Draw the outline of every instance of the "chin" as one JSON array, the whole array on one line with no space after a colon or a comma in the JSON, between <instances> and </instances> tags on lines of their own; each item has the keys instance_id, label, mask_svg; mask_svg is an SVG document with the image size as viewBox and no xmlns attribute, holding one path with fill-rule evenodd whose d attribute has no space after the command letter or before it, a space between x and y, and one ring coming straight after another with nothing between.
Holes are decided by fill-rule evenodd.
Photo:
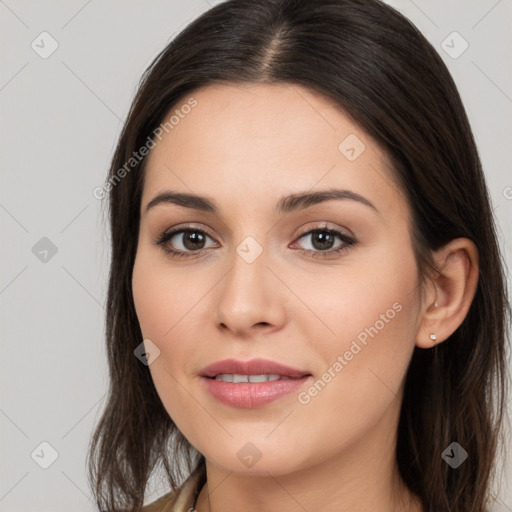
<instances>
[{"instance_id":1,"label":"chin","mask_svg":"<svg viewBox=\"0 0 512 512\"><path fill-rule=\"evenodd\" d=\"M258 451L248 443L240 449L232 450L226 450L221 453L203 453L208 463L212 464L228 472L246 476L261 476L268 477L270 474L275 476L288 474L304 468L307 464L303 459L297 460L291 455L296 454L296 449L293 449L294 454L283 451L279 451L268 449L263 449ZM229 452L234 454L231 456L228 455Z\"/></svg>"}]
</instances>

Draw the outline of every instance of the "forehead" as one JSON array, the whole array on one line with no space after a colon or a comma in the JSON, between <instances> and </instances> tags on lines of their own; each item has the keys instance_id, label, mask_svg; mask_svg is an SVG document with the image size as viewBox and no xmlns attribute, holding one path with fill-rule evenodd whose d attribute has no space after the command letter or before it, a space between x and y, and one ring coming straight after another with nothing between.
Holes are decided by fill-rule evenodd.
<instances>
[{"instance_id":1,"label":"forehead","mask_svg":"<svg viewBox=\"0 0 512 512\"><path fill-rule=\"evenodd\" d=\"M251 144L250 148L276 153L281 149L283 154L293 143L295 150L291 153L287 152L287 157L292 160L295 155L302 155L312 148L319 149L318 145L338 152L336 143L341 135L355 134L361 139L369 138L343 111L333 100L317 92L295 84L243 84L212 84L196 89L170 109L166 118L173 117L174 122L169 134L173 137L164 137L167 143L177 145L192 140L196 143L200 140L202 147L209 147L212 143L217 149L229 148L229 154L235 156L239 153L234 151L241 145ZM192 97L197 105L190 109L185 107ZM174 115L185 109L189 112L178 117Z\"/></svg>"},{"instance_id":2,"label":"forehead","mask_svg":"<svg viewBox=\"0 0 512 512\"><path fill-rule=\"evenodd\" d=\"M173 116L172 127L164 132L148 156L142 206L156 194L167 188L177 190L218 196L221 203L230 196L237 194L242 202L246 199L313 189L317 184L320 188L337 187L381 190L382 196L382 187L396 188L390 176L387 156L365 131L360 127L331 99L315 91L293 84L213 84L192 91L173 106L164 118L164 122Z\"/></svg>"}]
</instances>

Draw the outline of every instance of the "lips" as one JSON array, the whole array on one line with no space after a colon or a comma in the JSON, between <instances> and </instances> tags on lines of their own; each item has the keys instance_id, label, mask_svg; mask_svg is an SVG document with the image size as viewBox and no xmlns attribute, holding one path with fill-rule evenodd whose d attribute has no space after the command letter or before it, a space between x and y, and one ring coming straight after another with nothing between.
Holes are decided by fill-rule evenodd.
<instances>
[{"instance_id":1,"label":"lips","mask_svg":"<svg viewBox=\"0 0 512 512\"><path fill-rule=\"evenodd\" d=\"M210 378L214 378L218 375L225 374L252 375L260 375L264 374L273 375L277 375L294 379L299 379L303 377L311 375L309 371L293 368L270 360L258 358L247 361L241 361L233 359L229 359L218 361L202 369L199 376Z\"/></svg>"},{"instance_id":2,"label":"lips","mask_svg":"<svg viewBox=\"0 0 512 512\"><path fill-rule=\"evenodd\" d=\"M290 367L270 360L262 359L255 359L248 361L240 361L233 359L218 361L204 368L200 374L202 384L207 392L220 402L227 406L241 408L250 408L261 407L295 392L309 383L314 378L308 371ZM247 376L257 376L254 380ZM268 375L265 381L261 380Z\"/></svg>"}]
</instances>

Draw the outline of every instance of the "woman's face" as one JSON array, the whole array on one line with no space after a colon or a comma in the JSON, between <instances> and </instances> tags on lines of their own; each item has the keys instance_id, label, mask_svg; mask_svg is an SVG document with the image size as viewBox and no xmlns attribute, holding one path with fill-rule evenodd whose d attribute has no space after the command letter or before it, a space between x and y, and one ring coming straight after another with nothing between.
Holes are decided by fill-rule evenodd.
<instances>
[{"instance_id":1,"label":"woman's face","mask_svg":"<svg viewBox=\"0 0 512 512\"><path fill-rule=\"evenodd\" d=\"M172 109L176 116L149 153L142 199L140 231L132 284L136 311L148 352L161 351L148 367L163 405L184 436L213 464L230 471L249 474L283 474L313 466L334 457L353 454L352 464L372 464L376 451L392 444L398 421L404 377L415 345L420 311L418 276L410 238L410 211L403 195L393 181L384 154L374 141L328 99L305 88L290 84L268 85L211 85L197 90ZM299 370L300 378L266 382L225 382L203 376L205 367L228 358L245 362L258 358ZM269 366L233 368L220 366L212 374L288 374ZM199 201L152 200L164 193L199 195L217 207L198 208ZM316 194L336 190L347 191L326 201ZM156 241L172 230L177 230L159 245ZM165 249L177 251L182 257L174 257ZM299 197L312 194L310 200Z\"/></svg>"}]
</instances>

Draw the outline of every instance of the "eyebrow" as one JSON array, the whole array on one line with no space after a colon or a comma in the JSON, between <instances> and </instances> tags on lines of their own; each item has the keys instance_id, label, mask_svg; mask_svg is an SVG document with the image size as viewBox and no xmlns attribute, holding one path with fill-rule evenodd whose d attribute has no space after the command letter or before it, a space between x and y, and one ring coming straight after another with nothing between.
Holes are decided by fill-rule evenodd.
<instances>
[{"instance_id":1,"label":"eyebrow","mask_svg":"<svg viewBox=\"0 0 512 512\"><path fill-rule=\"evenodd\" d=\"M288 195L280 198L274 208L275 215L283 215L295 211L299 211L324 202L334 200L351 200L362 204L369 207L379 214L379 211L372 202L355 192L344 189L331 188L330 189L313 192L301 192ZM220 209L215 200L207 197L185 193L179 193L171 191L165 191L154 197L147 205L145 211L149 210L160 204L173 204L184 207L218 215L220 213Z\"/></svg>"}]
</instances>

